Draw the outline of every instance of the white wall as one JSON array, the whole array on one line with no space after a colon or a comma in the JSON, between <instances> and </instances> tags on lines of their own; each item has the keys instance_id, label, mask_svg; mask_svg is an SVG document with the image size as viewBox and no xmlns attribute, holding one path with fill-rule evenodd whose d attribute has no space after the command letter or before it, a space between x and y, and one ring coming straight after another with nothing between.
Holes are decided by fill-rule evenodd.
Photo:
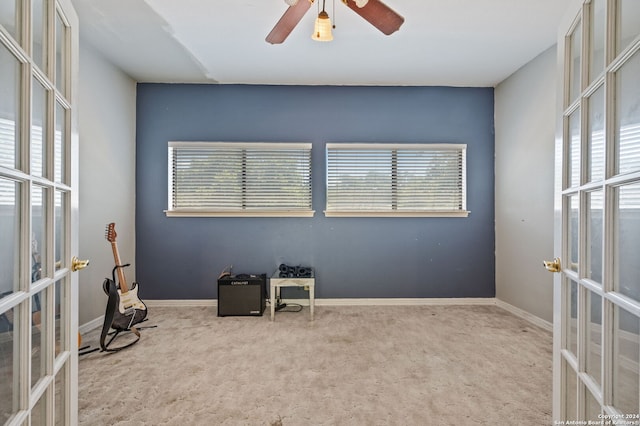
<instances>
[{"instance_id":1,"label":"white wall","mask_svg":"<svg viewBox=\"0 0 640 426\"><path fill-rule=\"evenodd\" d=\"M554 258L553 232L554 166L556 74L556 50L555 45L538 56L496 87L495 92L495 151L496 267L496 297L501 300L552 323L553 276L542 267L542 260Z\"/></svg>"},{"instance_id":2,"label":"white wall","mask_svg":"<svg viewBox=\"0 0 640 426\"><path fill-rule=\"evenodd\" d=\"M105 226L110 222L116 222L117 242L121 258L124 263L132 263L131 267L125 269L128 284L135 279L134 249L135 211L135 135L136 83L121 71L102 57L95 49L81 40L80 47L79 104L80 171L80 190L79 258L90 259L90 266L79 273L79 324L82 325L104 315L107 297L102 290L102 284L105 277L110 276L114 263L111 247L105 236Z\"/></svg>"}]
</instances>

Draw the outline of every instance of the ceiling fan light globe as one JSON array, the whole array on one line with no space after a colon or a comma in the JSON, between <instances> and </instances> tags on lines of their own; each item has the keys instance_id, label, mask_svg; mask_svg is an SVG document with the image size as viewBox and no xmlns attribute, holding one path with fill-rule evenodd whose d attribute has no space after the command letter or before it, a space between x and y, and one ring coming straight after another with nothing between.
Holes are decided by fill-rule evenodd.
<instances>
[{"instance_id":1,"label":"ceiling fan light globe","mask_svg":"<svg viewBox=\"0 0 640 426\"><path fill-rule=\"evenodd\" d=\"M333 40L332 31L332 26L331 21L328 15L325 11L321 11L318 17L315 22L314 31L311 38L316 41L325 41L325 42Z\"/></svg>"},{"instance_id":2,"label":"ceiling fan light globe","mask_svg":"<svg viewBox=\"0 0 640 426\"><path fill-rule=\"evenodd\" d=\"M284 0L287 5L291 6L295 6L298 2L300 0Z\"/></svg>"},{"instance_id":3,"label":"ceiling fan light globe","mask_svg":"<svg viewBox=\"0 0 640 426\"><path fill-rule=\"evenodd\" d=\"M362 8L366 6L369 0L355 0L356 5L357 7Z\"/></svg>"}]
</instances>

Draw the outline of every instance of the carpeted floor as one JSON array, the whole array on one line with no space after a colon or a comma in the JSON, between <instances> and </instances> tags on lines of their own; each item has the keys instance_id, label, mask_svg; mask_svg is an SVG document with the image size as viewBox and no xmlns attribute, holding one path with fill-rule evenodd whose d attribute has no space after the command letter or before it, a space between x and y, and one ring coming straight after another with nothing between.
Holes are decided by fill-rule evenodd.
<instances>
[{"instance_id":1,"label":"carpeted floor","mask_svg":"<svg viewBox=\"0 0 640 426\"><path fill-rule=\"evenodd\" d=\"M269 320L268 309L262 317L216 317L216 307L149 308L149 324L158 327L143 330L142 339L132 347L114 354L94 353L79 357L79 419L81 425L435 425L544 425L551 424L552 334L494 306L316 306L315 321L309 321L308 307L297 313L278 313L274 323ZM98 329L83 337L83 343L98 346Z\"/></svg>"}]
</instances>

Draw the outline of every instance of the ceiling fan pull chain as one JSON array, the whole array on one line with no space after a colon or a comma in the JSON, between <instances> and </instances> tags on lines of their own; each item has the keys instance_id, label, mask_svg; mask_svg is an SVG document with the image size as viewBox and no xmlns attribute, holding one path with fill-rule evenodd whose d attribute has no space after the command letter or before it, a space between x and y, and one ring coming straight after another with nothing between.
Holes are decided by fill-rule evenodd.
<instances>
[{"instance_id":1,"label":"ceiling fan pull chain","mask_svg":"<svg viewBox=\"0 0 640 426\"><path fill-rule=\"evenodd\" d=\"M333 23L332 28L335 29L336 27L336 19L335 4L335 0L333 0L333 12L332 10L333 16Z\"/></svg>"}]
</instances>

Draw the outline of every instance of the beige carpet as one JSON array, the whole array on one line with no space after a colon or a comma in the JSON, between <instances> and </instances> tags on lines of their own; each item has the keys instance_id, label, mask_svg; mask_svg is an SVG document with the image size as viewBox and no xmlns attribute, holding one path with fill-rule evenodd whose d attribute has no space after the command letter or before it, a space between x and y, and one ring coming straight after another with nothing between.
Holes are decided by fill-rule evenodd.
<instances>
[{"instance_id":1,"label":"beige carpet","mask_svg":"<svg viewBox=\"0 0 640 426\"><path fill-rule=\"evenodd\" d=\"M81 356L79 367L79 419L81 425L446 425L546 425L551 424L552 334L494 306L316 306L316 320L310 323L307 306L299 313L277 313L275 322L269 322L268 310L263 317L217 317L215 307L177 308L150 308L148 325L158 326L144 331L142 339L132 347L116 354L95 353ZM98 346L98 329L83 338L83 343Z\"/></svg>"}]
</instances>

